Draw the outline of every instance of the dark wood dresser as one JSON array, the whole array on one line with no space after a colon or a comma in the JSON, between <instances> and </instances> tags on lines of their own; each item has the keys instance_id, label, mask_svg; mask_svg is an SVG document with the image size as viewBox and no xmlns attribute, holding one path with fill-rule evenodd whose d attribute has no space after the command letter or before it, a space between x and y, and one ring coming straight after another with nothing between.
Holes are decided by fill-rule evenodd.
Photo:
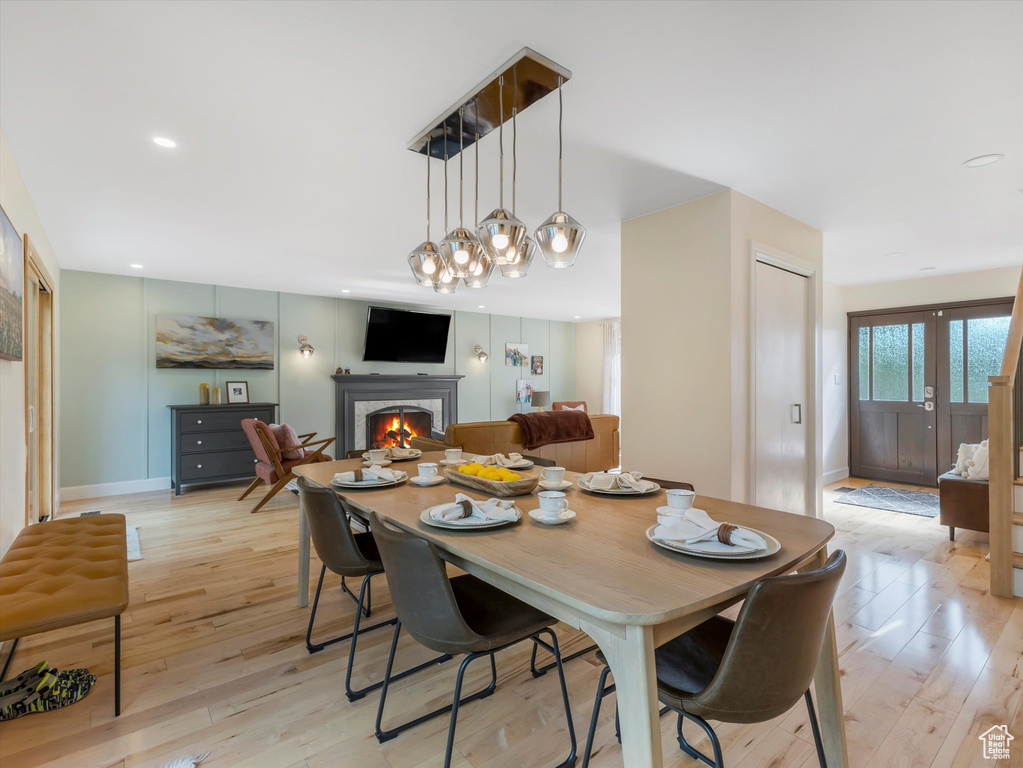
<instances>
[{"instance_id":1,"label":"dark wood dresser","mask_svg":"<svg viewBox=\"0 0 1023 768\"><path fill-rule=\"evenodd\" d=\"M171 412L171 480L175 495L180 495L184 486L251 479L255 477L254 466L257 460L241 427L242 419L253 418L272 424L276 418L276 402L223 405L168 405Z\"/></svg>"}]
</instances>

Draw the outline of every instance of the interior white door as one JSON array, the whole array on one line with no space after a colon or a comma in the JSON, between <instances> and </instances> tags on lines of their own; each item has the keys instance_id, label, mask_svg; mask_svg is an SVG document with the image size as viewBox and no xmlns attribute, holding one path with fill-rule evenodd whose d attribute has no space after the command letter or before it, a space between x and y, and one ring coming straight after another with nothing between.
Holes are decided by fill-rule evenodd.
<instances>
[{"instance_id":1,"label":"interior white door","mask_svg":"<svg viewBox=\"0 0 1023 768\"><path fill-rule=\"evenodd\" d=\"M757 260L755 264L755 331L754 382L755 428L754 503L759 506L800 514L814 514L808 492L809 431L807 421L810 394L808 385L809 313L809 278Z\"/></svg>"}]
</instances>

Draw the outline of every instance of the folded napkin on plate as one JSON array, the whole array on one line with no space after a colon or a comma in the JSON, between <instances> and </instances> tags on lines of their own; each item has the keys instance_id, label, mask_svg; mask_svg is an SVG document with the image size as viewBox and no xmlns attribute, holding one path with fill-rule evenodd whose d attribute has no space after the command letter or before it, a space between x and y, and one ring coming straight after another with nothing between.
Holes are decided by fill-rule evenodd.
<instances>
[{"instance_id":1,"label":"folded napkin on plate","mask_svg":"<svg viewBox=\"0 0 1023 768\"><path fill-rule=\"evenodd\" d=\"M751 531L726 523L719 523L711 518L704 510L693 508L685 511L684 515L658 516L659 524L654 531L654 537L663 540L691 544L698 542L707 542L717 545L711 549L726 551L735 546L757 549L766 549L767 545L763 537Z\"/></svg>"},{"instance_id":2,"label":"folded napkin on plate","mask_svg":"<svg viewBox=\"0 0 1023 768\"><path fill-rule=\"evenodd\" d=\"M642 474L638 472L623 472L621 473L590 473L581 475L578 480L585 483L591 487L602 490L633 490L639 492L644 492L654 489L655 483L642 479Z\"/></svg>"},{"instance_id":3,"label":"folded napkin on plate","mask_svg":"<svg viewBox=\"0 0 1023 768\"><path fill-rule=\"evenodd\" d=\"M431 511L430 516L435 520L458 524L463 523L468 524L489 521L513 521L519 519L514 507L514 502L510 500L493 498L482 501L476 500L464 494L458 493L455 498L455 502L438 506Z\"/></svg>"},{"instance_id":4,"label":"folded napkin on plate","mask_svg":"<svg viewBox=\"0 0 1023 768\"><path fill-rule=\"evenodd\" d=\"M397 478L395 472L389 469L383 468L378 465L374 465L368 468L338 473L334 475L333 481L340 483L347 482L347 483L371 480L376 480L395 481Z\"/></svg>"},{"instance_id":5,"label":"folded napkin on plate","mask_svg":"<svg viewBox=\"0 0 1023 768\"><path fill-rule=\"evenodd\" d=\"M407 458L419 455L420 452L416 449L396 447L387 447L387 457L393 459Z\"/></svg>"},{"instance_id":6,"label":"folded napkin on plate","mask_svg":"<svg viewBox=\"0 0 1023 768\"><path fill-rule=\"evenodd\" d=\"M523 455L513 452L506 456L501 453L485 456L476 456L474 459L475 462L484 466L492 466L507 467L519 464L523 461Z\"/></svg>"}]
</instances>

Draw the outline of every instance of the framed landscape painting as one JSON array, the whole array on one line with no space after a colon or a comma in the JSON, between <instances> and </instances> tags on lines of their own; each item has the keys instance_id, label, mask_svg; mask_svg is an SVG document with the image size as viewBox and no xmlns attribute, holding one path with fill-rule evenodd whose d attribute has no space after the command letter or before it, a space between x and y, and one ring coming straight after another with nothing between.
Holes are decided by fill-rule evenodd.
<instances>
[{"instance_id":1,"label":"framed landscape painting","mask_svg":"<svg viewBox=\"0 0 1023 768\"><path fill-rule=\"evenodd\" d=\"M184 368L274 370L274 325L271 321L248 320L236 320L195 316L158 314L156 318L156 368Z\"/></svg>"},{"instance_id":2,"label":"framed landscape painting","mask_svg":"<svg viewBox=\"0 0 1023 768\"><path fill-rule=\"evenodd\" d=\"M4 211L0 208L0 359L19 361L23 359L23 323L24 319L23 302L25 271L25 260L24 243Z\"/></svg>"}]
</instances>

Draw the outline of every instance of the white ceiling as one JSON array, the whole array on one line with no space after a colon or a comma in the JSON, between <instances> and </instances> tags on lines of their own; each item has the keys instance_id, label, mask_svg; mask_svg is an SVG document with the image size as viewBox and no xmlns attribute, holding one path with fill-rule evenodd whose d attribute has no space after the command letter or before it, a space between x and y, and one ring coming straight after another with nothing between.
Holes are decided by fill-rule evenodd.
<instances>
[{"instance_id":1,"label":"white ceiling","mask_svg":"<svg viewBox=\"0 0 1023 768\"><path fill-rule=\"evenodd\" d=\"M826 232L826 279L845 284L919 276L922 266L950 272L1020 263L1023 252L1023 2L869 3L739 2L345 3L24 2L0 2L0 122L62 267L138 275L128 264L143 263L146 276L307 293L369 298L560 319L609 317L619 312L620 221L731 186ZM526 44L574 71L566 89L566 209L589 229L586 243L575 268L557 272L537 264L524 282L496 278L488 289L442 297L414 285L404 257L423 237L425 161L404 146L431 119ZM518 215L533 227L555 209L556 100L548 97L520 117ZM481 215L496 205L496 135L482 141ZM434 240L442 238L440 166L434 166ZM960 166L969 157L998 152L1007 159L985 169ZM173 137L179 148L165 151L151 143L154 136Z\"/></svg>"}]
</instances>

